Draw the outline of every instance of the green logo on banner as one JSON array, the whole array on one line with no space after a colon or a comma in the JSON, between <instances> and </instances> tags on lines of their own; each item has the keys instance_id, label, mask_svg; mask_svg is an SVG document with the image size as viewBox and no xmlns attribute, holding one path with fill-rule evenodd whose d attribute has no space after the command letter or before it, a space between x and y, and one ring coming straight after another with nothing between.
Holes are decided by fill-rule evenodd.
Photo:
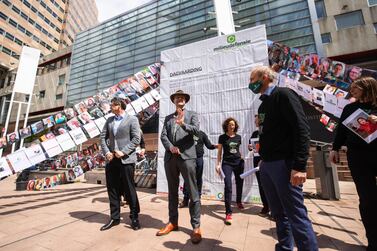
<instances>
[{"instance_id":1,"label":"green logo on banner","mask_svg":"<svg viewBox=\"0 0 377 251\"><path fill-rule=\"evenodd\" d=\"M231 35L227 37L227 42L230 43L234 43L236 40L236 36L235 35Z\"/></svg>"}]
</instances>

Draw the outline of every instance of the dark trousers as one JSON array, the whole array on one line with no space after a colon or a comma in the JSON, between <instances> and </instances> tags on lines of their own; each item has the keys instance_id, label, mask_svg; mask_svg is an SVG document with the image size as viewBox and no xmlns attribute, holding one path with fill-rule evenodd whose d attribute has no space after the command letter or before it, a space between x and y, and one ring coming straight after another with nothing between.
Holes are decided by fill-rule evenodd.
<instances>
[{"instance_id":1,"label":"dark trousers","mask_svg":"<svg viewBox=\"0 0 377 251\"><path fill-rule=\"evenodd\" d=\"M201 197L202 191L203 177L202 179L203 173L203 155L202 157L198 157L196 160L196 178L199 197ZM185 182L183 186L184 201L188 201L189 199L189 190Z\"/></svg>"},{"instance_id":2,"label":"dark trousers","mask_svg":"<svg viewBox=\"0 0 377 251\"><path fill-rule=\"evenodd\" d=\"M236 202L241 204L242 198L243 186L243 182L244 180L240 178L240 174L242 174L244 170L244 162L243 160L239 160L232 164L225 162L222 163L222 169L225 176L224 181L225 186L224 189L224 196L225 202L226 214L231 214L232 212L231 206L232 196L232 173L234 173L236 184Z\"/></svg>"},{"instance_id":3,"label":"dark trousers","mask_svg":"<svg viewBox=\"0 0 377 251\"><path fill-rule=\"evenodd\" d=\"M255 173L256 175L257 180L258 184L259 190L260 195L263 206L266 210L269 210L269 207L267 199L265 195L265 194L262 183L260 177L260 173L259 171Z\"/></svg>"},{"instance_id":4,"label":"dark trousers","mask_svg":"<svg viewBox=\"0 0 377 251\"><path fill-rule=\"evenodd\" d=\"M110 162L108 163L105 170L106 174L106 178L107 188L110 205L111 218L115 220L120 220L120 203L121 197L123 190L130 207L130 219L137 219L140 211L139 203L135 186L134 178L134 174L135 164L122 164L120 159L115 158Z\"/></svg>"},{"instance_id":5,"label":"dark trousers","mask_svg":"<svg viewBox=\"0 0 377 251\"><path fill-rule=\"evenodd\" d=\"M264 191L268 201L272 215L275 219L278 239L278 244L276 244L275 250L293 250L294 245L294 241L299 251L311 251L318 250L317 240L310 221L307 215L307 210L304 204L302 186L292 186L290 182L291 162L283 160L278 161L262 162L260 166L260 176Z\"/></svg>"},{"instance_id":6,"label":"dark trousers","mask_svg":"<svg viewBox=\"0 0 377 251\"><path fill-rule=\"evenodd\" d=\"M165 162L165 171L168 184L168 188L169 210L169 221L173 224L178 225L178 199L179 179L179 175L182 174L184 181L187 185L189 191L190 197L189 209L191 218L191 224L194 229L200 227L200 209L201 205L196 182L196 160L194 159L183 160L181 157L174 154L169 160Z\"/></svg>"},{"instance_id":7,"label":"dark trousers","mask_svg":"<svg viewBox=\"0 0 377 251\"><path fill-rule=\"evenodd\" d=\"M368 241L368 246L367 250L377 250L377 187L376 183L377 167L377 161L376 152L362 150L358 150L348 147L347 156L349 166L353 180L354 180L359 198L359 209L362 221L365 228Z\"/></svg>"}]
</instances>

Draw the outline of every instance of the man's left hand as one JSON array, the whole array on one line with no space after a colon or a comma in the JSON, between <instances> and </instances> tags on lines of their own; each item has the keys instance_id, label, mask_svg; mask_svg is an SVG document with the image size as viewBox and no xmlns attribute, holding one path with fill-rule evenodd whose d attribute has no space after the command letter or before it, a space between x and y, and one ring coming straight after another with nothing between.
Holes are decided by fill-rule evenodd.
<instances>
[{"instance_id":1,"label":"man's left hand","mask_svg":"<svg viewBox=\"0 0 377 251\"><path fill-rule=\"evenodd\" d=\"M291 176L290 181L293 186L298 186L303 184L306 180L307 173L305 172L301 172L294 170L291 171Z\"/></svg>"},{"instance_id":2,"label":"man's left hand","mask_svg":"<svg viewBox=\"0 0 377 251\"><path fill-rule=\"evenodd\" d=\"M124 153L118 150L116 150L115 153L115 157L120 158L122 158L124 155Z\"/></svg>"}]
</instances>

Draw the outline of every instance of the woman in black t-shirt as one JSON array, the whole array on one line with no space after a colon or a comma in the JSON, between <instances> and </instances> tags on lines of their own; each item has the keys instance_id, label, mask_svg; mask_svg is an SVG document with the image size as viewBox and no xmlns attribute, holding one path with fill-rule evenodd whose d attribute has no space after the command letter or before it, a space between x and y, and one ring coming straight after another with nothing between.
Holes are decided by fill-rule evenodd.
<instances>
[{"instance_id":1,"label":"woman in black t-shirt","mask_svg":"<svg viewBox=\"0 0 377 251\"><path fill-rule=\"evenodd\" d=\"M230 225L232 222L232 211L231 207L232 193L232 172L234 172L236 183L236 199L237 205L240 210L244 209L243 205L241 201L242 197L243 181L240 177L244 170L244 161L240 153L239 148L241 144L241 136L236 133L239 127L237 121L233 118L229 118L224 121L222 126L225 133L219 136L219 146L218 150L216 171L220 176L221 172L220 168L221 168L225 177L223 177L225 186L224 193L226 212L225 224Z\"/></svg>"}]
</instances>

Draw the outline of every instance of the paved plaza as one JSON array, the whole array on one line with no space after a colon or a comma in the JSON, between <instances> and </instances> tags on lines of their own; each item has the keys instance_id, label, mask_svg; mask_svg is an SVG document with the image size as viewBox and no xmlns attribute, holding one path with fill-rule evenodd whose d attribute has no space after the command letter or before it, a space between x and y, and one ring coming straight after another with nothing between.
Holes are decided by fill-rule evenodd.
<instances>
[{"instance_id":1,"label":"paved plaza","mask_svg":"<svg viewBox=\"0 0 377 251\"><path fill-rule=\"evenodd\" d=\"M141 213L140 218L142 229L138 231L134 231L129 227L128 207L122 207L122 219L121 224L103 232L99 231L100 227L108 221L109 209L106 188L102 185L96 185L79 182L65 185L61 185L46 191L15 191L15 176L0 181L0 250L151 250L273 250L276 239L275 222L257 215L261 208L260 205L248 204L242 212L234 208L233 224L229 226L224 225L223 220L225 207L222 202L202 200L202 225L203 241L198 245L193 245L190 240L191 228L189 222L189 213L187 208L180 209L180 231L161 237L155 236L156 232L165 224L168 218L167 197L156 195L155 189L137 189L141 205ZM364 250L363 246L366 242L365 234L358 210L358 200L353 182L340 182L341 196L341 201L331 201L309 198L305 200L319 243L320 250ZM309 193L315 192L315 180L309 180L305 185L305 191Z\"/></svg>"}]
</instances>

